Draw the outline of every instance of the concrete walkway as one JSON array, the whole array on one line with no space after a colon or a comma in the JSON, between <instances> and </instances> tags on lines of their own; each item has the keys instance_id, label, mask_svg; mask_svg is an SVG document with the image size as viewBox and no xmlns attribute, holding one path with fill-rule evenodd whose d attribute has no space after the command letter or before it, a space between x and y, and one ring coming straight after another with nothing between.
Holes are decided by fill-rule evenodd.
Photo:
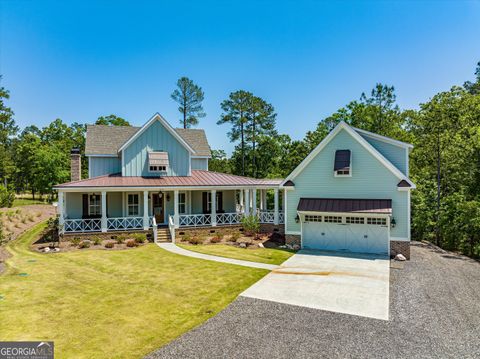
<instances>
[{"instance_id":1,"label":"concrete walkway","mask_svg":"<svg viewBox=\"0 0 480 359\"><path fill-rule=\"evenodd\" d=\"M179 247L172 243L157 243L158 246L163 249L176 254L202 259L225 263L238 265L248 267L270 270L274 270L280 267L276 265L267 264L235 259L204 254L187 250Z\"/></svg>"}]
</instances>

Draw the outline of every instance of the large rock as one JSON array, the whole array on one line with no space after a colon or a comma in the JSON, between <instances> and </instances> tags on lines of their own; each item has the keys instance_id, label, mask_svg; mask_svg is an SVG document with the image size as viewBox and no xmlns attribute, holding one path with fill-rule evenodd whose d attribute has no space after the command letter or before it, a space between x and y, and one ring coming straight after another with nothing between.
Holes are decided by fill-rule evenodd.
<instances>
[{"instance_id":1,"label":"large rock","mask_svg":"<svg viewBox=\"0 0 480 359\"><path fill-rule=\"evenodd\" d=\"M398 254L395 256L395 260L400 261L406 261L406 257L402 254Z\"/></svg>"},{"instance_id":2,"label":"large rock","mask_svg":"<svg viewBox=\"0 0 480 359\"><path fill-rule=\"evenodd\" d=\"M248 245L244 242L243 242L239 244L239 247L242 248L246 248L247 246Z\"/></svg>"}]
</instances>

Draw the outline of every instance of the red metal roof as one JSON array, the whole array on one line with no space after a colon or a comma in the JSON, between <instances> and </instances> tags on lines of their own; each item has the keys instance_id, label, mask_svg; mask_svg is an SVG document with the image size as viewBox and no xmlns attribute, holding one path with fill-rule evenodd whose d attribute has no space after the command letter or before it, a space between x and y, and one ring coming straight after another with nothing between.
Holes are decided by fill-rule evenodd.
<instances>
[{"instance_id":1,"label":"red metal roof","mask_svg":"<svg viewBox=\"0 0 480 359\"><path fill-rule=\"evenodd\" d=\"M282 181L281 179L257 179L215 172L199 170L192 170L192 176L147 177L123 177L119 174L108 175L56 185L54 188L80 188L85 187L89 188L96 187L189 187L222 186L226 187L233 186L273 186L271 187L279 186Z\"/></svg>"},{"instance_id":2,"label":"red metal roof","mask_svg":"<svg viewBox=\"0 0 480 359\"><path fill-rule=\"evenodd\" d=\"M297 210L300 211L323 212L361 213L392 214L392 203L391 199L349 199L327 198L301 198L298 205Z\"/></svg>"}]
</instances>

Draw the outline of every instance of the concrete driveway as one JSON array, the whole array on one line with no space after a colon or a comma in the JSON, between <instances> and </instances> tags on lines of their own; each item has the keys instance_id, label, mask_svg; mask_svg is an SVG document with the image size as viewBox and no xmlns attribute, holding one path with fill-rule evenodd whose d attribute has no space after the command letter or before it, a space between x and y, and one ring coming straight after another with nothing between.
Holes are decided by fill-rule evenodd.
<instances>
[{"instance_id":1,"label":"concrete driveway","mask_svg":"<svg viewBox=\"0 0 480 359\"><path fill-rule=\"evenodd\" d=\"M281 267L273 271L242 293L241 296L306 307L384 320L388 320L389 312L389 282L390 262L388 258L383 256L319 251L310 251L302 250L283 263Z\"/></svg>"}]
</instances>

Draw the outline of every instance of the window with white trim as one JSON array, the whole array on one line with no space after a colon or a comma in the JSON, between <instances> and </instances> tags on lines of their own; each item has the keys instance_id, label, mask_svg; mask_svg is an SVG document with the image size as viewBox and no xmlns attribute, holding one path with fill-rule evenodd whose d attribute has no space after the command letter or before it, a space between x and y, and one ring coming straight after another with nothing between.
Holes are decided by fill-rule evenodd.
<instances>
[{"instance_id":1,"label":"window with white trim","mask_svg":"<svg viewBox=\"0 0 480 359\"><path fill-rule=\"evenodd\" d=\"M178 195L178 199L179 213L181 214L185 214L186 212L186 193L184 192L180 192Z\"/></svg>"},{"instance_id":2,"label":"window with white trim","mask_svg":"<svg viewBox=\"0 0 480 359\"><path fill-rule=\"evenodd\" d=\"M387 222L387 220L388 219L384 218L370 217L372 218L367 218L367 224L372 225L379 225L386 226Z\"/></svg>"},{"instance_id":3,"label":"window with white trim","mask_svg":"<svg viewBox=\"0 0 480 359\"><path fill-rule=\"evenodd\" d=\"M139 214L139 195L137 194L128 194L127 199L127 212L128 216L138 216Z\"/></svg>"},{"instance_id":4,"label":"window with white trim","mask_svg":"<svg viewBox=\"0 0 480 359\"><path fill-rule=\"evenodd\" d=\"M346 223L349 224L364 224L365 222L363 217L346 217Z\"/></svg>"},{"instance_id":5,"label":"window with white trim","mask_svg":"<svg viewBox=\"0 0 480 359\"><path fill-rule=\"evenodd\" d=\"M324 222L331 223L342 223L342 217L338 216L324 216Z\"/></svg>"},{"instance_id":6,"label":"window with white trim","mask_svg":"<svg viewBox=\"0 0 480 359\"><path fill-rule=\"evenodd\" d=\"M166 166L149 166L149 171L152 172L166 172Z\"/></svg>"},{"instance_id":7,"label":"window with white trim","mask_svg":"<svg viewBox=\"0 0 480 359\"><path fill-rule=\"evenodd\" d=\"M98 194L90 194L89 196L89 200L88 211L89 215L101 215L101 196Z\"/></svg>"},{"instance_id":8,"label":"window with white trim","mask_svg":"<svg viewBox=\"0 0 480 359\"><path fill-rule=\"evenodd\" d=\"M211 192L207 192L207 212L211 212L212 193ZM220 198L220 192L216 192L216 211L219 211L220 205L219 196Z\"/></svg>"},{"instance_id":9,"label":"window with white trim","mask_svg":"<svg viewBox=\"0 0 480 359\"><path fill-rule=\"evenodd\" d=\"M303 221L308 222L321 222L322 220L321 216L315 215L305 215L305 220Z\"/></svg>"}]
</instances>

